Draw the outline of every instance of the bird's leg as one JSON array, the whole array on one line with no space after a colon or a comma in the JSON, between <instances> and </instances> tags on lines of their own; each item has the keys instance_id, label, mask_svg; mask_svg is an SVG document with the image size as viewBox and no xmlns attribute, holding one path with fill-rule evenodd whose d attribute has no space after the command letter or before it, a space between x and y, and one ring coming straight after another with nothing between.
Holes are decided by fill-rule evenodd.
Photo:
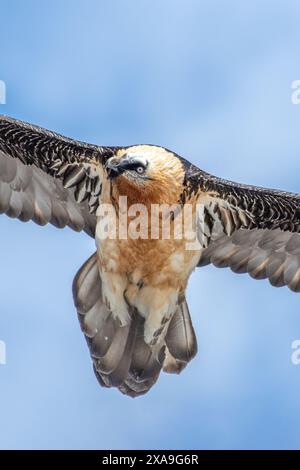
<instances>
[{"instance_id":1,"label":"bird's leg","mask_svg":"<svg viewBox=\"0 0 300 470\"><path fill-rule=\"evenodd\" d=\"M127 303L124 297L124 293L126 290L128 282L127 277L113 272L102 271L101 273L103 297L108 307L111 311L114 317L119 319L121 326L127 326L130 322L130 316Z\"/></svg>"},{"instance_id":2,"label":"bird's leg","mask_svg":"<svg viewBox=\"0 0 300 470\"><path fill-rule=\"evenodd\" d=\"M178 298L178 291L173 288L161 288L146 286L141 289L136 306L139 312L145 317L144 338L146 343L152 346L156 344L161 335L165 333L166 327L176 309Z\"/></svg>"}]
</instances>

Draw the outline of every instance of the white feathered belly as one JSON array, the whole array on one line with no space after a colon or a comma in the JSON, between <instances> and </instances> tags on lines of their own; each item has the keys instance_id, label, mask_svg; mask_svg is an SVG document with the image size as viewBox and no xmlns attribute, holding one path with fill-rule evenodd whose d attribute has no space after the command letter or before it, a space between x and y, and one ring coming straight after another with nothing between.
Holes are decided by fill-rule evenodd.
<instances>
[{"instance_id":1,"label":"white feathered belly","mask_svg":"<svg viewBox=\"0 0 300 470\"><path fill-rule=\"evenodd\" d=\"M185 240L139 240L102 239L98 236L96 231L96 241L100 274L102 279L104 299L113 313L120 321L123 326L130 322L130 315L128 306L135 307L146 320L145 325L145 339L149 344L152 340L154 333L169 320L176 309L179 296L184 293L189 276L199 260L199 251L187 251Z\"/></svg>"}]
</instances>

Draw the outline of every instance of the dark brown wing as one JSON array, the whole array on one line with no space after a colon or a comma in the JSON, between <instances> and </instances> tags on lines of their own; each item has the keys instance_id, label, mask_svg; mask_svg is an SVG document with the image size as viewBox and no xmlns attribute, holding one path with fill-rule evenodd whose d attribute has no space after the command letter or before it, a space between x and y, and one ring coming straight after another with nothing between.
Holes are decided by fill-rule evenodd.
<instances>
[{"instance_id":1,"label":"dark brown wing","mask_svg":"<svg viewBox=\"0 0 300 470\"><path fill-rule=\"evenodd\" d=\"M300 195L277 190L242 185L220 179L199 171L197 176L194 171L194 186L197 177L199 191L198 204L198 239L204 248L200 256L199 267L212 262L216 267L230 267L234 272L250 274L254 279L261 279L268 278L272 285L279 286L287 285L290 289L300 292Z\"/></svg>"},{"instance_id":2,"label":"dark brown wing","mask_svg":"<svg viewBox=\"0 0 300 470\"><path fill-rule=\"evenodd\" d=\"M32 220L41 225L49 223L61 228L67 225L77 231L84 230L93 236L96 222L95 215L98 204L101 187L102 165L107 157L113 154L114 148L97 146L75 141L33 125L28 124L0 115L0 212L24 221Z\"/></svg>"}]
</instances>

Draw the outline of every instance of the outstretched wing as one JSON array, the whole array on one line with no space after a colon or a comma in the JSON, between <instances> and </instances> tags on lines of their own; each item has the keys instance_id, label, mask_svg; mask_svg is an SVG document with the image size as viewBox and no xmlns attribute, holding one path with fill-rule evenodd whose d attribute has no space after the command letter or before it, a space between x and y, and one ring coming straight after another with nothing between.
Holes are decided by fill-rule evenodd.
<instances>
[{"instance_id":1,"label":"outstretched wing","mask_svg":"<svg viewBox=\"0 0 300 470\"><path fill-rule=\"evenodd\" d=\"M96 223L95 214L98 204L103 170L102 165L107 157L113 155L114 147L100 147L69 139L57 134L35 126L0 115L0 212L23 221L32 220L41 225L49 223L61 228L67 225L77 231L84 230L93 237Z\"/></svg>"},{"instance_id":2,"label":"outstretched wing","mask_svg":"<svg viewBox=\"0 0 300 470\"><path fill-rule=\"evenodd\" d=\"M268 278L271 284L278 287L286 285L294 291L300 291L300 195L276 190L243 185L220 179L202 172L198 173L197 177L194 171L194 176L191 180L191 189L197 179L199 195L197 200L199 205L198 214L198 238L204 248L200 256L199 267L212 262L216 267L230 267L235 273L247 273L256 279L263 279Z\"/></svg>"}]
</instances>

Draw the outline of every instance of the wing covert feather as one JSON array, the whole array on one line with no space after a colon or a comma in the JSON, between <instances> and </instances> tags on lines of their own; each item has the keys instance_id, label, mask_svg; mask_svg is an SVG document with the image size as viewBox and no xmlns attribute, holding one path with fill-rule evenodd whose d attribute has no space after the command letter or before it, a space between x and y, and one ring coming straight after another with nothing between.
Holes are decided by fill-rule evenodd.
<instances>
[{"instance_id":1,"label":"wing covert feather","mask_svg":"<svg viewBox=\"0 0 300 470\"><path fill-rule=\"evenodd\" d=\"M22 221L32 220L38 224L43 225L50 223L60 228L68 226L77 231L84 230L93 236L95 231L95 214L99 201L99 197L101 190L102 167L106 160L114 151L114 147L101 147L76 141L35 126L0 115L0 213L4 213L11 217L18 218Z\"/></svg>"},{"instance_id":2,"label":"wing covert feather","mask_svg":"<svg viewBox=\"0 0 300 470\"><path fill-rule=\"evenodd\" d=\"M197 179L194 171L194 191L198 192L197 202L202 209L198 213L197 232L202 248L198 267L211 263L218 267L230 267L235 273L247 273L254 279L268 279L272 285L278 287L286 285L293 291L300 292L300 195L272 189L267 189L235 183L217 178L199 170ZM198 183L197 191L195 188Z\"/></svg>"}]
</instances>

